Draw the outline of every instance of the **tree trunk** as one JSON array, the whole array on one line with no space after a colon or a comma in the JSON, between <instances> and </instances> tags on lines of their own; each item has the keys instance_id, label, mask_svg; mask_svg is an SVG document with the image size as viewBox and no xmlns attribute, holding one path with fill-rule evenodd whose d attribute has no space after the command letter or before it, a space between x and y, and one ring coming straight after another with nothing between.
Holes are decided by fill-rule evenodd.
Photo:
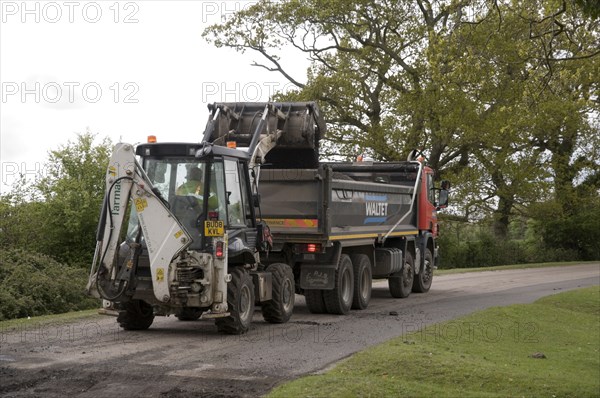
<instances>
[{"instance_id":1,"label":"tree trunk","mask_svg":"<svg viewBox=\"0 0 600 398\"><path fill-rule=\"evenodd\" d=\"M497 210L494 213L493 231L495 236L502 239L507 238L508 234L508 228L510 220L511 212L514 205L514 198L511 196L500 196Z\"/></svg>"}]
</instances>

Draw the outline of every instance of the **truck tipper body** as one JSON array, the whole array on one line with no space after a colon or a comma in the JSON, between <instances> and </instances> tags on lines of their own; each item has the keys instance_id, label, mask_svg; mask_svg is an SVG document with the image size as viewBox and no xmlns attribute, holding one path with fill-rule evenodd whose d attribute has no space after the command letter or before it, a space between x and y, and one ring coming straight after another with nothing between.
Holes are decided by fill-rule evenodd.
<instances>
[{"instance_id":1,"label":"truck tipper body","mask_svg":"<svg viewBox=\"0 0 600 398\"><path fill-rule=\"evenodd\" d=\"M314 300L307 300L312 312L346 313L348 304L329 309L320 304L319 295L329 296L336 287L336 273L342 257L349 257L354 281L353 308L365 308L369 301L372 279L385 278L390 279L390 290L393 296L406 297L411 291L424 292L429 290L438 256L437 235L438 228L436 194L433 184L433 170L417 161L389 162L321 163L317 169L284 169L266 168L262 170L258 189L261 199L261 217L271 228L274 244L272 257L292 265L296 278L297 292L318 297Z\"/></svg>"}]
</instances>

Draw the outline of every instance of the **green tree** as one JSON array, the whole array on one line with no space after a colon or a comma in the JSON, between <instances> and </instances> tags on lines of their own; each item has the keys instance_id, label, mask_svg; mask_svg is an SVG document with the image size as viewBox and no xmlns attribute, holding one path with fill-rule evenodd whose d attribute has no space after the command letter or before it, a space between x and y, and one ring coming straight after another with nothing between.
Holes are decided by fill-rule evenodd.
<instances>
[{"instance_id":1,"label":"green tree","mask_svg":"<svg viewBox=\"0 0 600 398\"><path fill-rule=\"evenodd\" d=\"M21 249L6 249L0 257L0 320L65 312L92 308L98 305L98 300L85 296L84 291L87 280L87 271L82 269L66 266L48 256Z\"/></svg>"},{"instance_id":2,"label":"green tree","mask_svg":"<svg viewBox=\"0 0 600 398\"><path fill-rule=\"evenodd\" d=\"M576 4L578 4L582 9L584 13L594 19L598 18L600 15L600 3L596 0L576 0Z\"/></svg>"},{"instance_id":3,"label":"green tree","mask_svg":"<svg viewBox=\"0 0 600 398\"><path fill-rule=\"evenodd\" d=\"M590 115L598 114L597 85L598 57L590 56L596 39L593 32L598 32L597 25L589 24L590 32L576 27L586 22L572 7L564 9L566 2L513 2L514 9L504 8L483 18L479 23L466 26L446 45L468 61L452 71L450 78L469 88L478 119L479 146L469 148L472 155L471 170L463 170L469 180L476 179L482 189L468 205L495 205L495 230L498 235L506 236L511 218L515 212L524 213L530 204L548 199L552 193L563 198L562 191L571 189L576 183L575 179L585 167L598 168L590 161L574 161L586 151L586 143L593 138ZM539 44L543 37L538 26L544 19L564 28L555 34L549 43ZM574 47L569 35L575 35L582 46ZM463 187L477 193L472 183ZM543 11L551 14L542 18Z\"/></svg>"},{"instance_id":4,"label":"green tree","mask_svg":"<svg viewBox=\"0 0 600 398\"><path fill-rule=\"evenodd\" d=\"M86 265L90 263L94 251L95 237L99 214L104 193L106 169L112 148L110 140L106 139L94 146L94 135L86 133L77 136L77 140L50 152L48 175L37 182L36 187L46 204L47 212L42 229L48 237L42 241L41 251L61 261Z\"/></svg>"},{"instance_id":5,"label":"green tree","mask_svg":"<svg viewBox=\"0 0 600 398\"><path fill-rule=\"evenodd\" d=\"M87 267L93 255L95 242L95 233L104 192L105 174L112 146L109 139L102 140L99 144L94 144L95 136L89 132L82 134L78 134L76 139L49 152L49 158L44 168L44 173L33 183L29 184L22 180L15 185L10 193L0 197L0 245L3 249L22 248L51 256L60 262Z\"/></svg>"},{"instance_id":6,"label":"green tree","mask_svg":"<svg viewBox=\"0 0 600 398\"><path fill-rule=\"evenodd\" d=\"M13 183L12 188L9 192L0 196L0 248L3 250L20 247L33 249L37 249L37 244L40 238L38 229L39 225L36 221L40 219L43 215L44 204L36 199L37 192L30 183L27 182L24 176L20 176L18 180Z\"/></svg>"}]
</instances>

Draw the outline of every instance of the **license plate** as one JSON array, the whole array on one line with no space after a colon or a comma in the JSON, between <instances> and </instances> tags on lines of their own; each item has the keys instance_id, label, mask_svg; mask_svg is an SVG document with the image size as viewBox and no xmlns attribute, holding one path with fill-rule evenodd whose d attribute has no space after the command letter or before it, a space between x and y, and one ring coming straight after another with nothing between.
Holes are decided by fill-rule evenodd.
<instances>
[{"instance_id":1,"label":"license plate","mask_svg":"<svg viewBox=\"0 0 600 398\"><path fill-rule=\"evenodd\" d=\"M204 226L204 235L208 237L219 237L224 236L224 221L205 221Z\"/></svg>"}]
</instances>

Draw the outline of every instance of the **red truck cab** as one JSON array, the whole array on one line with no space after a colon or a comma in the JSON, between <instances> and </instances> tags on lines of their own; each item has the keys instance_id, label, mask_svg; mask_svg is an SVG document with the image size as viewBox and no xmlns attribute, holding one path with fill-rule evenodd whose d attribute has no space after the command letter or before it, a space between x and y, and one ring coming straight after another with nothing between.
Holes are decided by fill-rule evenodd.
<instances>
[{"instance_id":1,"label":"red truck cab","mask_svg":"<svg viewBox=\"0 0 600 398\"><path fill-rule=\"evenodd\" d=\"M434 237L437 237L438 231L438 221L437 214L438 204L436 201L436 191L434 187L434 171L429 167L425 166L423 169L423 174L420 185L420 189L418 203L418 229L422 231L430 231Z\"/></svg>"}]
</instances>

